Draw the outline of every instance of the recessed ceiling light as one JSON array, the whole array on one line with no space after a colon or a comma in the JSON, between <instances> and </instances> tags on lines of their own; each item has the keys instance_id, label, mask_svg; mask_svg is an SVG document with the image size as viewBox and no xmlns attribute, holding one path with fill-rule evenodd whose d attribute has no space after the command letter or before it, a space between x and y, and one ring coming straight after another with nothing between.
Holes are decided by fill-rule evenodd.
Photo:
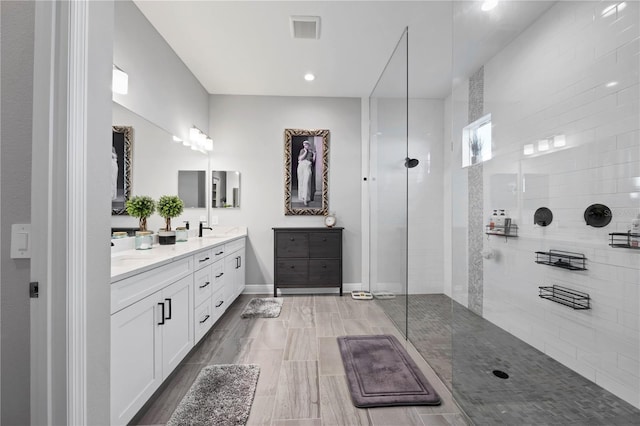
<instances>
[{"instance_id":1,"label":"recessed ceiling light","mask_svg":"<svg viewBox=\"0 0 640 426\"><path fill-rule=\"evenodd\" d=\"M311 73L307 73L304 75L304 79L307 81L313 81L315 79L315 75Z\"/></svg>"},{"instance_id":2,"label":"recessed ceiling light","mask_svg":"<svg viewBox=\"0 0 640 426\"><path fill-rule=\"evenodd\" d=\"M481 10L484 11L489 11L493 9L497 6L498 2L498 0L488 0L484 1L481 7Z\"/></svg>"}]
</instances>

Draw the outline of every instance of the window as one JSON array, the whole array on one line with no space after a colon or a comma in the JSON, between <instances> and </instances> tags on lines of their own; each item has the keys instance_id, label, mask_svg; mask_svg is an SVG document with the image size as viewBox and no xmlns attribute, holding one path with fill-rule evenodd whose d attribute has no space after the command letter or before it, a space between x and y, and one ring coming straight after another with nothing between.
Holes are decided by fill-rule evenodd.
<instances>
[{"instance_id":1,"label":"window","mask_svg":"<svg viewBox=\"0 0 640 426\"><path fill-rule=\"evenodd\" d=\"M492 158L492 154L491 147L492 143L491 134L491 114L488 114L463 128L462 137L462 167L466 167L486 161Z\"/></svg>"}]
</instances>

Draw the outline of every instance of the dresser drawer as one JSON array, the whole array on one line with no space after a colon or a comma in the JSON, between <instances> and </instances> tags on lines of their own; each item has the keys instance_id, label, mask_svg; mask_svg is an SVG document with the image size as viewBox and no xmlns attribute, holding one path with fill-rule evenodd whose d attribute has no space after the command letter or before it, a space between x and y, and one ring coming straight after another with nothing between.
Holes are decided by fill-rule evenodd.
<instances>
[{"instance_id":1,"label":"dresser drawer","mask_svg":"<svg viewBox=\"0 0 640 426\"><path fill-rule=\"evenodd\" d=\"M309 254L309 237L307 233L286 232L276 233L276 257L279 258L283 257L290 258L307 258Z\"/></svg>"},{"instance_id":2,"label":"dresser drawer","mask_svg":"<svg viewBox=\"0 0 640 426\"><path fill-rule=\"evenodd\" d=\"M214 285L214 279L211 272L211 268L204 268L199 270L194 273L194 306L200 305L203 301L211 296Z\"/></svg>"},{"instance_id":3,"label":"dresser drawer","mask_svg":"<svg viewBox=\"0 0 640 426\"><path fill-rule=\"evenodd\" d=\"M276 275L277 284L295 284L306 283L308 275L308 259L301 260L293 259L291 260L277 260Z\"/></svg>"},{"instance_id":4,"label":"dresser drawer","mask_svg":"<svg viewBox=\"0 0 640 426\"><path fill-rule=\"evenodd\" d=\"M341 267L339 259L311 259L309 262L309 279L308 281L310 286L317 285L321 286L326 285L334 286L341 283Z\"/></svg>"},{"instance_id":5,"label":"dresser drawer","mask_svg":"<svg viewBox=\"0 0 640 426\"><path fill-rule=\"evenodd\" d=\"M341 258L341 233L335 232L324 232L322 233L309 233L309 258Z\"/></svg>"}]
</instances>

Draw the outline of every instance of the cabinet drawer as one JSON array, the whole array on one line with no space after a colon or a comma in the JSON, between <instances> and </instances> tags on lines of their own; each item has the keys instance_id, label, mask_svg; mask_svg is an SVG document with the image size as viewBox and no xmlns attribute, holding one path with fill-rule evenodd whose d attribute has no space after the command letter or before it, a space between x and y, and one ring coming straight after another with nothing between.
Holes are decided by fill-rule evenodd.
<instances>
[{"instance_id":1,"label":"cabinet drawer","mask_svg":"<svg viewBox=\"0 0 640 426\"><path fill-rule=\"evenodd\" d=\"M278 260L277 263L276 269L277 284L293 284L306 283L308 275L308 260L304 259L305 260Z\"/></svg>"},{"instance_id":2,"label":"cabinet drawer","mask_svg":"<svg viewBox=\"0 0 640 426\"><path fill-rule=\"evenodd\" d=\"M280 233L276 233L276 246L277 248L276 257L297 258L307 258L309 253L309 238L307 233L285 232Z\"/></svg>"},{"instance_id":3,"label":"cabinet drawer","mask_svg":"<svg viewBox=\"0 0 640 426\"><path fill-rule=\"evenodd\" d=\"M323 232L321 233L309 233L309 258L341 258L341 233L335 232Z\"/></svg>"},{"instance_id":4,"label":"cabinet drawer","mask_svg":"<svg viewBox=\"0 0 640 426\"><path fill-rule=\"evenodd\" d=\"M195 325L195 342L197 343L207 332L211 328L215 321L215 317L213 313L211 298L208 298L206 301L196 308L194 313Z\"/></svg>"},{"instance_id":5,"label":"cabinet drawer","mask_svg":"<svg viewBox=\"0 0 640 426\"><path fill-rule=\"evenodd\" d=\"M341 268L339 259L329 259L325 260L317 259L311 259L309 262L309 285L336 285L341 283Z\"/></svg>"},{"instance_id":6,"label":"cabinet drawer","mask_svg":"<svg viewBox=\"0 0 640 426\"><path fill-rule=\"evenodd\" d=\"M210 265L214 262L214 257L212 249L208 249L194 254L194 260L195 270L200 269Z\"/></svg>"},{"instance_id":7,"label":"cabinet drawer","mask_svg":"<svg viewBox=\"0 0 640 426\"><path fill-rule=\"evenodd\" d=\"M212 275L212 268L204 268L195 272L194 277L194 282L195 286L194 293L194 306L200 305L203 301L211 296L215 282L214 278Z\"/></svg>"},{"instance_id":8,"label":"cabinet drawer","mask_svg":"<svg viewBox=\"0 0 640 426\"><path fill-rule=\"evenodd\" d=\"M212 293L216 292L224 286L225 282L225 261L221 259L215 262L211 268L213 281L213 286Z\"/></svg>"},{"instance_id":9,"label":"cabinet drawer","mask_svg":"<svg viewBox=\"0 0 640 426\"><path fill-rule=\"evenodd\" d=\"M221 289L214 293L211 299L211 303L214 321L214 323L220 318L225 311L227 307L228 300L225 296L225 289L221 287Z\"/></svg>"},{"instance_id":10,"label":"cabinet drawer","mask_svg":"<svg viewBox=\"0 0 640 426\"><path fill-rule=\"evenodd\" d=\"M226 252L225 245L218 245L220 246L216 246L211 249L213 254L213 260L214 262L224 258Z\"/></svg>"},{"instance_id":11,"label":"cabinet drawer","mask_svg":"<svg viewBox=\"0 0 640 426\"><path fill-rule=\"evenodd\" d=\"M225 250L227 254L233 253L233 252L243 248L245 247L245 238L241 238L230 242L225 244Z\"/></svg>"}]
</instances>

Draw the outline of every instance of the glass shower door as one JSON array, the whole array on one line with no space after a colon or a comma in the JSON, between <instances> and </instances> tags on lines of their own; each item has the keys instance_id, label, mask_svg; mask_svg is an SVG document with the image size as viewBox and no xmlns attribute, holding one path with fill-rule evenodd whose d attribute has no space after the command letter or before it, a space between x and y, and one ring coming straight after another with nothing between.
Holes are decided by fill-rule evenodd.
<instances>
[{"instance_id":1,"label":"glass shower door","mask_svg":"<svg viewBox=\"0 0 640 426\"><path fill-rule=\"evenodd\" d=\"M371 176L370 199L370 288L376 300L405 336L407 335L407 169L406 162L408 147L408 81L407 74L408 46L408 36L406 28L369 98L370 108L370 170Z\"/></svg>"}]
</instances>

